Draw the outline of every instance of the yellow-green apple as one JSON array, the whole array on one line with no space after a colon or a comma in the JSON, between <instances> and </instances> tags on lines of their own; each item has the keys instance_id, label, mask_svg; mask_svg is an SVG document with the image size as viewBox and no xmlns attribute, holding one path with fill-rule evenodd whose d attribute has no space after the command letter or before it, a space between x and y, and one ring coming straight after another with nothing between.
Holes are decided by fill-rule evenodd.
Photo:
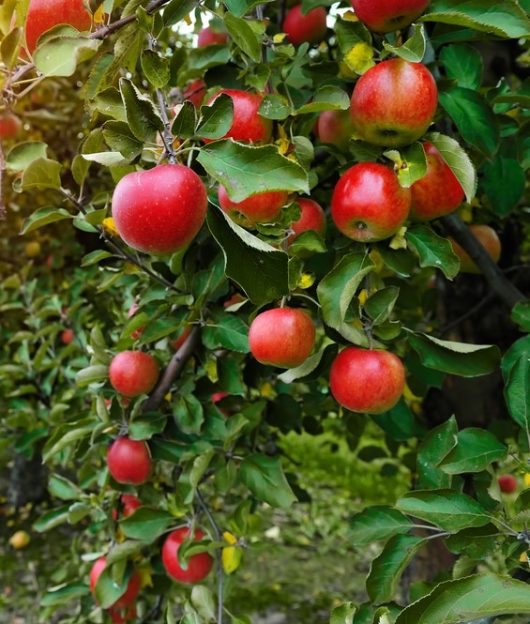
<instances>
[{"instance_id":1,"label":"yellow-green apple","mask_svg":"<svg viewBox=\"0 0 530 624\"><path fill-rule=\"evenodd\" d=\"M222 139L231 138L237 141L249 142L256 143L269 141L272 133L272 121L263 117L259 113L259 109L263 99L263 95L235 89L224 89L216 93L207 103L212 104L221 94L225 94L232 98L233 106L233 119L232 126ZM207 143L212 141L209 139L203 139Z\"/></svg>"},{"instance_id":2,"label":"yellow-green apple","mask_svg":"<svg viewBox=\"0 0 530 624\"><path fill-rule=\"evenodd\" d=\"M427 141L424 145L427 158L427 171L425 175L411 186L412 199L411 208L411 217L418 221L428 221L451 213L457 209L464 200L465 194L460 182L434 145Z\"/></svg>"},{"instance_id":3,"label":"yellow-green apple","mask_svg":"<svg viewBox=\"0 0 530 624\"><path fill-rule=\"evenodd\" d=\"M422 64L409 62L398 57L377 64L362 75L356 84L352 94L350 109L355 132L359 138L373 144L394 147L410 144L419 138L425 133L432 121L437 108L438 92L435 80L429 70Z\"/></svg>"},{"instance_id":4,"label":"yellow-green apple","mask_svg":"<svg viewBox=\"0 0 530 624\"><path fill-rule=\"evenodd\" d=\"M255 359L261 363L286 368L299 366L305 361L312 351L315 341L315 327L313 321L306 312L300 309L284 307L271 309L257 315L250 326L249 335L250 350Z\"/></svg>"},{"instance_id":5,"label":"yellow-green apple","mask_svg":"<svg viewBox=\"0 0 530 624\"><path fill-rule=\"evenodd\" d=\"M326 230L326 221L324 212L320 205L314 200L306 198L299 198L295 201L300 206L301 212L299 219L291 224L291 228L294 233L289 238L289 243L302 233L306 231L315 231L324 237Z\"/></svg>"},{"instance_id":6,"label":"yellow-green apple","mask_svg":"<svg viewBox=\"0 0 530 624\"><path fill-rule=\"evenodd\" d=\"M311 10L304 14L302 10L302 5L298 4L288 11L283 23L283 30L286 34L289 42L295 45L299 45L305 42L312 43L318 43L323 40L326 34L327 27L326 23L327 13L323 7L318 7Z\"/></svg>"},{"instance_id":7,"label":"yellow-green apple","mask_svg":"<svg viewBox=\"0 0 530 624\"><path fill-rule=\"evenodd\" d=\"M288 197L288 193L284 191L259 193L239 202L235 202L230 199L224 186L219 186L218 193L219 203L223 211L227 213L234 221L246 227L250 227L257 223L268 223L273 222L278 215L282 207L286 204Z\"/></svg>"},{"instance_id":8,"label":"yellow-green apple","mask_svg":"<svg viewBox=\"0 0 530 624\"><path fill-rule=\"evenodd\" d=\"M501 254L501 243L496 231L486 225L474 224L469 227L471 232L478 241L485 249L495 263L499 261ZM464 273L479 274L481 271L465 250L454 240L451 237L450 240L453 250L460 260L460 271Z\"/></svg>"},{"instance_id":9,"label":"yellow-green apple","mask_svg":"<svg viewBox=\"0 0 530 624\"><path fill-rule=\"evenodd\" d=\"M68 24L81 31L91 30L92 18L83 0L30 0L25 26L26 43L28 51L32 54L35 49L39 38L43 33L60 24Z\"/></svg>"},{"instance_id":10,"label":"yellow-green apple","mask_svg":"<svg viewBox=\"0 0 530 624\"><path fill-rule=\"evenodd\" d=\"M422 14L429 3L429 0L350 0L356 15L369 29L376 32L385 33L401 29L406 27Z\"/></svg>"},{"instance_id":11,"label":"yellow-green apple","mask_svg":"<svg viewBox=\"0 0 530 624\"><path fill-rule=\"evenodd\" d=\"M112 199L112 213L115 225L121 237L131 248L148 253L159 254L173 253L186 248L197 234L204 223L207 207L207 194L202 179L191 169L181 164L164 164L145 171L133 172L125 175L117 184Z\"/></svg>"},{"instance_id":12,"label":"yellow-green apple","mask_svg":"<svg viewBox=\"0 0 530 624\"><path fill-rule=\"evenodd\" d=\"M175 580L181 583L188 584L194 584L199 583L209 575L213 565L213 558L209 553L204 552L193 555L188 559L187 564L184 564L179 561L178 554L179 549L183 542L190 539L190 529L183 527L171 532L166 539L162 548L162 561L168 575ZM201 541L205 536L204 532L198 528L194 530L193 541Z\"/></svg>"},{"instance_id":13,"label":"yellow-green apple","mask_svg":"<svg viewBox=\"0 0 530 624\"><path fill-rule=\"evenodd\" d=\"M17 116L9 112L0 114L0 139L4 140L8 140L16 138L22 128L22 124L20 120Z\"/></svg>"},{"instance_id":14,"label":"yellow-green apple","mask_svg":"<svg viewBox=\"0 0 530 624\"><path fill-rule=\"evenodd\" d=\"M204 47L213 44L226 44L228 41L228 37L227 33L214 30L210 27L205 27L199 32L198 39L198 47Z\"/></svg>"},{"instance_id":15,"label":"yellow-green apple","mask_svg":"<svg viewBox=\"0 0 530 624\"><path fill-rule=\"evenodd\" d=\"M316 127L316 134L321 142L326 143L333 144L342 149L347 146L353 131L351 115L348 110L344 111L325 111L321 113L318 119Z\"/></svg>"},{"instance_id":16,"label":"yellow-green apple","mask_svg":"<svg viewBox=\"0 0 530 624\"><path fill-rule=\"evenodd\" d=\"M400 186L397 176L391 169L381 164L365 162L353 166L340 178L334 190L331 205L332 218L339 230L348 237L359 242L370 242L382 240L395 234L404 223L409 213L411 201L411 190Z\"/></svg>"},{"instance_id":17,"label":"yellow-green apple","mask_svg":"<svg viewBox=\"0 0 530 624\"><path fill-rule=\"evenodd\" d=\"M378 414L388 411L398 402L403 393L405 385L405 371L401 360L395 355L387 351L363 349L356 347L347 347L335 358L330 371L330 389L336 401L348 410L359 413Z\"/></svg>"},{"instance_id":18,"label":"yellow-green apple","mask_svg":"<svg viewBox=\"0 0 530 624\"><path fill-rule=\"evenodd\" d=\"M125 436L116 439L109 448L107 455L107 463L110 474L116 482L124 484L136 485L140 485L146 482L150 476L152 467L149 449L145 441L137 441Z\"/></svg>"},{"instance_id":19,"label":"yellow-green apple","mask_svg":"<svg viewBox=\"0 0 530 624\"><path fill-rule=\"evenodd\" d=\"M123 351L116 355L112 360L109 369L109 377L111 384L117 392L126 397L132 398L144 394L149 393L154 387L158 379L159 373L159 367L157 362L154 357L141 351Z\"/></svg>"}]
</instances>

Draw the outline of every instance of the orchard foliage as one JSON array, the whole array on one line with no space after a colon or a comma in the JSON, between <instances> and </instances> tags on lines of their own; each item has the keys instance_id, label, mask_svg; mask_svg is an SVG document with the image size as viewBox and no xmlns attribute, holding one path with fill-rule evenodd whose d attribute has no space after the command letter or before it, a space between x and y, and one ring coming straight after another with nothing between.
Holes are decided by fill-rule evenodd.
<instances>
[{"instance_id":1,"label":"orchard foliage","mask_svg":"<svg viewBox=\"0 0 530 624\"><path fill-rule=\"evenodd\" d=\"M311 497L284 446L289 434L333 432L365 461L387 460L405 473L410 489L391 504L359 508L355 490L345 532L352 554L376 545L362 605L343 595L343 605L327 605L331 624L453 624L497 616L530 614L528 503L530 492L521 487L530 455L529 222L526 174L530 167L529 0L406 1L407 11L388 16L389 2L350 2L223 0L93 0L68 4L65 0L4 0L0 5L1 99L0 386L2 457L45 462L51 507L34 522L32 531L50 535L67 527L72 543L67 565L51 575L37 611L41 622L63 608L62 622L250 623L251 606L235 599L245 566L251 566L259 519L268 510L306 506ZM482 383L489 384L490 403L473 412ZM434 562L411 578L412 565L424 556ZM363 431L378 431L378 445L363 445ZM500 78L491 59L506 61Z\"/></svg>"}]
</instances>

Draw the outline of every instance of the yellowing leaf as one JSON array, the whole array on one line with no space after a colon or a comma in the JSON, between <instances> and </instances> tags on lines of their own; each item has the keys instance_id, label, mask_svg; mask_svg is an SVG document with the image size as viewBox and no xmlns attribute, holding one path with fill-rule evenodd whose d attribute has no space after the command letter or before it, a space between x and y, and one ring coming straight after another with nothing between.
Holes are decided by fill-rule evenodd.
<instances>
[{"instance_id":1,"label":"yellowing leaf","mask_svg":"<svg viewBox=\"0 0 530 624\"><path fill-rule=\"evenodd\" d=\"M141 587L148 587L146 586L153 587L152 576L152 567L148 565L137 568L138 573L140 577Z\"/></svg>"},{"instance_id":2,"label":"yellowing leaf","mask_svg":"<svg viewBox=\"0 0 530 624\"><path fill-rule=\"evenodd\" d=\"M346 21L353 22L358 22L359 20L355 13L352 11L347 11L342 15L342 19Z\"/></svg>"},{"instance_id":3,"label":"yellowing leaf","mask_svg":"<svg viewBox=\"0 0 530 624\"><path fill-rule=\"evenodd\" d=\"M311 287L314 284L315 280L315 276L311 274L307 273L302 273L298 281L298 282L297 286L302 289L306 289Z\"/></svg>"},{"instance_id":4,"label":"yellowing leaf","mask_svg":"<svg viewBox=\"0 0 530 624\"><path fill-rule=\"evenodd\" d=\"M275 397L276 393L271 383L267 382L261 386L260 390L260 394L263 398L267 398L271 399Z\"/></svg>"},{"instance_id":5,"label":"yellowing leaf","mask_svg":"<svg viewBox=\"0 0 530 624\"><path fill-rule=\"evenodd\" d=\"M365 42L358 42L349 50L344 59L345 63L349 69L360 75L364 73L369 69L375 65L373 57L374 53L372 47Z\"/></svg>"},{"instance_id":6,"label":"yellowing leaf","mask_svg":"<svg viewBox=\"0 0 530 624\"><path fill-rule=\"evenodd\" d=\"M227 531L223 532L223 537L228 544L233 545L237 544L237 538L231 533Z\"/></svg>"},{"instance_id":7,"label":"yellowing leaf","mask_svg":"<svg viewBox=\"0 0 530 624\"><path fill-rule=\"evenodd\" d=\"M524 483L527 488L530 487L530 473L525 473L524 477L523 478Z\"/></svg>"},{"instance_id":8,"label":"yellowing leaf","mask_svg":"<svg viewBox=\"0 0 530 624\"><path fill-rule=\"evenodd\" d=\"M273 36L273 42L276 44L282 43L285 39L286 38L286 34L284 33L278 33Z\"/></svg>"},{"instance_id":9,"label":"yellowing leaf","mask_svg":"<svg viewBox=\"0 0 530 624\"><path fill-rule=\"evenodd\" d=\"M93 21L96 26L101 25L103 25L105 21L105 17L104 4L101 4L93 15Z\"/></svg>"},{"instance_id":10,"label":"yellowing leaf","mask_svg":"<svg viewBox=\"0 0 530 624\"><path fill-rule=\"evenodd\" d=\"M405 236L407 229L406 227L402 227L394 236L390 242L389 247L394 250L407 249L407 242Z\"/></svg>"},{"instance_id":11,"label":"yellowing leaf","mask_svg":"<svg viewBox=\"0 0 530 624\"><path fill-rule=\"evenodd\" d=\"M119 233L114 221L113 217L108 217L104 219L102 223L104 231L108 234L114 237L119 237Z\"/></svg>"},{"instance_id":12,"label":"yellowing leaf","mask_svg":"<svg viewBox=\"0 0 530 624\"><path fill-rule=\"evenodd\" d=\"M363 305L365 304L367 299L368 299L369 294L367 290L368 289L362 289L359 294L358 297L359 302L362 306Z\"/></svg>"},{"instance_id":13,"label":"yellowing leaf","mask_svg":"<svg viewBox=\"0 0 530 624\"><path fill-rule=\"evenodd\" d=\"M289 140L286 138L281 138L275 142L278 147L278 150L281 155L286 155L289 150L291 145Z\"/></svg>"}]
</instances>

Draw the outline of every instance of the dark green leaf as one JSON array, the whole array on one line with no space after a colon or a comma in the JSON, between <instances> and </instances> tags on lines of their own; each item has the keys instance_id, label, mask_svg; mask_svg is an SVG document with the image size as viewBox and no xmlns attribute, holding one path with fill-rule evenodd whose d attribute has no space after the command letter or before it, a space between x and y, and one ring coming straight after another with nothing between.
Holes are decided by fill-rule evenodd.
<instances>
[{"instance_id":1,"label":"dark green leaf","mask_svg":"<svg viewBox=\"0 0 530 624\"><path fill-rule=\"evenodd\" d=\"M147 542L152 542L160 536L175 520L172 515L163 510L141 507L135 511L135 513L127 517L120 522L120 527L126 537Z\"/></svg>"},{"instance_id":2,"label":"dark green leaf","mask_svg":"<svg viewBox=\"0 0 530 624\"><path fill-rule=\"evenodd\" d=\"M450 476L442 471L438 466L443 459L454 449L458 441L458 432L456 420L453 416L444 423L433 429L429 432L419 448L417 457L418 475L418 487L421 489L435 489L450 488L452 480Z\"/></svg>"},{"instance_id":3,"label":"dark green leaf","mask_svg":"<svg viewBox=\"0 0 530 624\"><path fill-rule=\"evenodd\" d=\"M365 546L370 544L375 541L386 540L396 535L408 533L412 527L412 522L405 516L398 511L390 507L384 506L373 506L365 509L361 512L354 516L350 524L349 536L352 543L356 546Z\"/></svg>"},{"instance_id":4,"label":"dark green leaf","mask_svg":"<svg viewBox=\"0 0 530 624\"><path fill-rule=\"evenodd\" d=\"M460 267L460 263L458 258L454 252L450 242L446 239L436 234L430 227L423 225L414 225L406 231L406 239L416 254L419 258L421 267L434 267L443 271L447 278L452 279L457 275Z\"/></svg>"},{"instance_id":5,"label":"dark green leaf","mask_svg":"<svg viewBox=\"0 0 530 624\"><path fill-rule=\"evenodd\" d=\"M197 136L210 139L219 139L226 135L233 123L234 115L234 109L232 97L222 93L211 105L201 107L201 120L196 132Z\"/></svg>"},{"instance_id":6,"label":"dark green leaf","mask_svg":"<svg viewBox=\"0 0 530 624\"><path fill-rule=\"evenodd\" d=\"M255 62L259 62L261 58L261 43L256 33L247 20L237 17L231 13L227 13L224 18L225 25L231 37L237 46L239 48Z\"/></svg>"},{"instance_id":7,"label":"dark green leaf","mask_svg":"<svg viewBox=\"0 0 530 624\"><path fill-rule=\"evenodd\" d=\"M482 182L485 191L490 203L493 212L502 217L507 216L512 209L516 207L522 198L524 193L526 176L524 170L516 159L499 156L495 160L484 163L482 170L484 175Z\"/></svg>"},{"instance_id":8,"label":"dark green leaf","mask_svg":"<svg viewBox=\"0 0 530 624\"><path fill-rule=\"evenodd\" d=\"M472 472L480 472L485 469L494 461L498 461L504 458L507 453L507 448L504 444L500 443L494 435L484 429L476 428L468 428L458 432L458 442L456 447L448 454L443 459L439 465L444 472L450 475Z\"/></svg>"},{"instance_id":9,"label":"dark green leaf","mask_svg":"<svg viewBox=\"0 0 530 624\"><path fill-rule=\"evenodd\" d=\"M163 123L151 100L147 97L141 94L132 82L124 78L120 79L120 90L127 117L127 121L130 128L135 137L140 141L144 141L151 137L158 131L163 130Z\"/></svg>"},{"instance_id":10,"label":"dark green leaf","mask_svg":"<svg viewBox=\"0 0 530 624\"><path fill-rule=\"evenodd\" d=\"M476 89L481 85L482 81L483 64L480 52L471 46L463 44L454 44L443 47L440 53L440 58L445 68L448 77L456 81L458 86L471 89Z\"/></svg>"},{"instance_id":11,"label":"dark green leaf","mask_svg":"<svg viewBox=\"0 0 530 624\"><path fill-rule=\"evenodd\" d=\"M288 508L296 499L285 477L279 458L255 453L245 458L241 464L240 469L240 477L242 482L252 493L257 499L266 502L274 507Z\"/></svg>"}]
</instances>

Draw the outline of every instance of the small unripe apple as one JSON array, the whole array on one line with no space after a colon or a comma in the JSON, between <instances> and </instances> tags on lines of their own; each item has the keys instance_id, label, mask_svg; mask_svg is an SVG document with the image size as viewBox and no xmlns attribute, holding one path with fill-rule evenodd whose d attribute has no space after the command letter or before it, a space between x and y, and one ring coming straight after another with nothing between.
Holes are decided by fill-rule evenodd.
<instances>
[{"instance_id":1,"label":"small unripe apple","mask_svg":"<svg viewBox=\"0 0 530 624\"><path fill-rule=\"evenodd\" d=\"M4 140L8 140L16 138L22 128L22 124L19 118L15 115L11 113L8 112L0 114L0 139Z\"/></svg>"},{"instance_id":2,"label":"small unripe apple","mask_svg":"<svg viewBox=\"0 0 530 624\"><path fill-rule=\"evenodd\" d=\"M16 550L22 549L29 545L31 539L29 534L26 531L21 530L17 531L10 537L9 542L10 546Z\"/></svg>"},{"instance_id":3,"label":"small unripe apple","mask_svg":"<svg viewBox=\"0 0 530 624\"><path fill-rule=\"evenodd\" d=\"M289 10L283 23L283 32L286 33L288 41L294 45L299 45L305 42L312 43L320 43L325 37L327 28L326 21L327 15L326 10L322 7L318 7L311 10L304 14L302 11L302 5L298 4Z\"/></svg>"},{"instance_id":4,"label":"small unripe apple","mask_svg":"<svg viewBox=\"0 0 530 624\"><path fill-rule=\"evenodd\" d=\"M110 474L116 482L124 484L136 485L140 485L146 482L150 475L152 466L150 453L147 444L143 441L139 441L133 440L127 437L119 437L112 444L107 453L107 462Z\"/></svg>"},{"instance_id":5,"label":"small unripe apple","mask_svg":"<svg viewBox=\"0 0 530 624\"><path fill-rule=\"evenodd\" d=\"M499 476L498 483L501 492L505 493L510 494L516 491L517 487L517 479L513 475L509 474Z\"/></svg>"},{"instance_id":6,"label":"small unripe apple","mask_svg":"<svg viewBox=\"0 0 530 624\"><path fill-rule=\"evenodd\" d=\"M218 193L218 197L219 203L223 211L230 215L232 219L241 225L246 227L250 227L257 223L268 223L273 222L280 212L282 207L287 203L288 197L288 193L284 191L260 193L249 197L241 202L235 202L230 199L224 186L219 186Z\"/></svg>"},{"instance_id":7,"label":"small unripe apple","mask_svg":"<svg viewBox=\"0 0 530 624\"><path fill-rule=\"evenodd\" d=\"M223 32L219 32L214 30L210 27L205 27L199 32L198 39L198 47L204 47L213 44L226 44L228 41L228 34Z\"/></svg>"},{"instance_id":8,"label":"small unripe apple","mask_svg":"<svg viewBox=\"0 0 530 624\"><path fill-rule=\"evenodd\" d=\"M178 582L188 584L193 584L200 583L209 573L213 565L213 558L206 552L201 553L191 556L187 562L187 566L183 567L179 561L178 556L178 551L182 543L187 540L190 532L189 528L181 528L174 531L166 538L162 550L162 561L168 575ZM194 541L199 541L203 539L205 535L203 531L199 529L195 529L194 536Z\"/></svg>"},{"instance_id":9,"label":"small unripe apple","mask_svg":"<svg viewBox=\"0 0 530 624\"><path fill-rule=\"evenodd\" d=\"M325 111L321 113L318 119L316 127L316 134L321 142L335 145L341 149L345 148L348 144L353 132L353 128L351 114L348 110L344 111Z\"/></svg>"},{"instance_id":10,"label":"small unripe apple","mask_svg":"<svg viewBox=\"0 0 530 624\"><path fill-rule=\"evenodd\" d=\"M157 165L149 170L126 174L117 184L112 199L112 215L117 229L121 237L130 247L146 253L161 254L173 253L187 247L200 230L204 222L207 208L207 195L203 182L193 170L183 165L175 164Z\"/></svg>"},{"instance_id":11,"label":"small unripe apple","mask_svg":"<svg viewBox=\"0 0 530 624\"><path fill-rule=\"evenodd\" d=\"M469 226L470 231L479 242L485 249L491 258L496 263L499 261L501 253L501 242L496 232L490 226L484 225L474 224ZM482 273L479 268L464 249L455 241L449 237L454 253L459 257L461 265L459 270L463 273L478 274Z\"/></svg>"},{"instance_id":12,"label":"small unripe apple","mask_svg":"<svg viewBox=\"0 0 530 624\"><path fill-rule=\"evenodd\" d=\"M150 355L141 351L123 351L118 354L112 359L109 370L109 377L111 384L115 390L124 396L131 398L148 393L153 389L158 379L159 373L159 366L155 359Z\"/></svg>"},{"instance_id":13,"label":"small unripe apple","mask_svg":"<svg viewBox=\"0 0 530 624\"><path fill-rule=\"evenodd\" d=\"M186 340L189 336L191 334L192 328L191 326L186 326L181 332L179 336L175 339L170 342L171 347L176 350L180 349L183 345Z\"/></svg>"},{"instance_id":14,"label":"small unripe apple","mask_svg":"<svg viewBox=\"0 0 530 624\"><path fill-rule=\"evenodd\" d=\"M429 4L429 0L351 0L352 5L358 18L370 29L375 32L384 33L390 32L404 28L413 22L416 18L420 16Z\"/></svg>"},{"instance_id":15,"label":"small unripe apple","mask_svg":"<svg viewBox=\"0 0 530 624\"><path fill-rule=\"evenodd\" d=\"M123 494L120 498L120 504L119 509L112 509L112 518L117 521L120 515L125 518L133 514L136 510L142 506L140 499L134 495L128 494Z\"/></svg>"},{"instance_id":16,"label":"small unripe apple","mask_svg":"<svg viewBox=\"0 0 530 624\"><path fill-rule=\"evenodd\" d=\"M289 243L302 233L308 231L315 231L324 237L326 230L326 223L324 211L318 203L313 200L305 198L297 198L296 203L300 206L301 212L299 219L291 224L291 228L295 234L289 237Z\"/></svg>"},{"instance_id":17,"label":"small unripe apple","mask_svg":"<svg viewBox=\"0 0 530 624\"><path fill-rule=\"evenodd\" d=\"M451 213L459 207L463 201L465 196L464 190L453 172L434 145L427 141L424 145L427 158L427 170L426 175L412 185L411 190L412 195L411 212L411 218L420 221L428 221Z\"/></svg>"},{"instance_id":18,"label":"small unripe apple","mask_svg":"<svg viewBox=\"0 0 530 624\"><path fill-rule=\"evenodd\" d=\"M30 258L36 258L41 252L41 246L39 242L37 241L29 241L25 246L25 252L27 257Z\"/></svg>"},{"instance_id":19,"label":"small unripe apple","mask_svg":"<svg viewBox=\"0 0 530 624\"><path fill-rule=\"evenodd\" d=\"M197 109L201 106L204 96L206 92L206 83L201 79L196 79L188 84L183 92L183 96L184 100L188 100L192 102Z\"/></svg>"},{"instance_id":20,"label":"small unripe apple","mask_svg":"<svg viewBox=\"0 0 530 624\"><path fill-rule=\"evenodd\" d=\"M222 139L232 138L237 141L246 141L256 143L269 141L272 133L272 121L263 117L259 114L259 110L263 97L262 95L234 89L224 89L215 94L207 103L211 104L222 94L228 95L233 100L233 122L230 129ZM209 139L204 142L211 142Z\"/></svg>"},{"instance_id":21,"label":"small unripe apple","mask_svg":"<svg viewBox=\"0 0 530 624\"><path fill-rule=\"evenodd\" d=\"M398 402L403 393L405 385L405 371L401 360L395 355L387 351L362 349L355 347L347 347L335 358L330 371L330 387L332 394L337 402L348 410L359 413L378 414L388 411Z\"/></svg>"},{"instance_id":22,"label":"small unripe apple","mask_svg":"<svg viewBox=\"0 0 530 624\"><path fill-rule=\"evenodd\" d=\"M141 584L141 580L139 574L135 571L133 571L128 583L126 590L122 596L110 607L115 610L116 610L125 608L136 600L140 590ZM101 557L95 561L89 575L90 589L93 595L95 596L95 588L99 578L105 569L107 564L105 557Z\"/></svg>"},{"instance_id":23,"label":"small unripe apple","mask_svg":"<svg viewBox=\"0 0 530 624\"><path fill-rule=\"evenodd\" d=\"M60 24L68 24L81 31L85 31L90 30L92 21L91 15L86 8L84 0L30 0L25 26L27 50L32 54L36 47L38 39L43 33Z\"/></svg>"},{"instance_id":24,"label":"small unripe apple","mask_svg":"<svg viewBox=\"0 0 530 624\"><path fill-rule=\"evenodd\" d=\"M75 336L74 331L70 328L64 330L61 334L61 342L66 345L70 344L74 339Z\"/></svg>"},{"instance_id":25,"label":"small unripe apple","mask_svg":"<svg viewBox=\"0 0 530 624\"><path fill-rule=\"evenodd\" d=\"M250 350L255 359L264 364L287 368L299 366L305 361L312 351L315 341L315 327L313 322L306 312L300 309L284 307L271 309L261 313L254 319L250 327L249 334Z\"/></svg>"},{"instance_id":26,"label":"small unripe apple","mask_svg":"<svg viewBox=\"0 0 530 624\"><path fill-rule=\"evenodd\" d=\"M411 190L400 186L397 176L389 167L376 163L365 162L353 166L340 178L334 190L331 205L332 218L339 230L348 237L359 242L372 242L382 240L395 234L407 219L411 202Z\"/></svg>"},{"instance_id":27,"label":"small unripe apple","mask_svg":"<svg viewBox=\"0 0 530 624\"><path fill-rule=\"evenodd\" d=\"M435 80L429 70L422 64L409 62L399 58L384 61L369 69L357 82L353 91L350 108L354 129L358 137L370 143L391 147L407 145L418 139L425 133L432 121L437 108L438 92Z\"/></svg>"}]
</instances>

